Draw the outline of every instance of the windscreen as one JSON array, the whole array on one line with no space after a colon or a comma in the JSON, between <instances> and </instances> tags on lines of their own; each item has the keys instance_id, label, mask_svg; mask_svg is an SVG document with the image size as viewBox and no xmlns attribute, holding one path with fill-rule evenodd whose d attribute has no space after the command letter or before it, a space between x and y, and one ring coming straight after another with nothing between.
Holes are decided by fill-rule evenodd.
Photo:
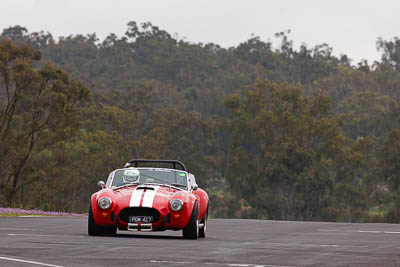
<instances>
[{"instance_id":1,"label":"windscreen","mask_svg":"<svg viewBox=\"0 0 400 267\"><path fill-rule=\"evenodd\" d=\"M136 183L146 183L163 184L172 185L187 190L187 176L186 172L177 170L163 169L132 168L117 170L115 173L113 181L112 186L117 187L121 186L125 184Z\"/></svg>"}]
</instances>

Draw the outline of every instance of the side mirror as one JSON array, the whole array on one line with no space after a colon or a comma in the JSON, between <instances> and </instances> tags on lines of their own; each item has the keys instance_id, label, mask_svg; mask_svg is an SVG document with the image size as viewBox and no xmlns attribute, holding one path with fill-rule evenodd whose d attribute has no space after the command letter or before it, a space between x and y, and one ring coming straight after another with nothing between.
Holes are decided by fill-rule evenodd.
<instances>
[{"instance_id":1,"label":"side mirror","mask_svg":"<svg viewBox=\"0 0 400 267\"><path fill-rule=\"evenodd\" d=\"M97 184L97 186L102 188L103 190L105 188L105 184L104 181L99 181Z\"/></svg>"},{"instance_id":2,"label":"side mirror","mask_svg":"<svg viewBox=\"0 0 400 267\"><path fill-rule=\"evenodd\" d=\"M198 189L198 185L196 184L195 184L191 186L191 188L194 192L195 191Z\"/></svg>"}]
</instances>

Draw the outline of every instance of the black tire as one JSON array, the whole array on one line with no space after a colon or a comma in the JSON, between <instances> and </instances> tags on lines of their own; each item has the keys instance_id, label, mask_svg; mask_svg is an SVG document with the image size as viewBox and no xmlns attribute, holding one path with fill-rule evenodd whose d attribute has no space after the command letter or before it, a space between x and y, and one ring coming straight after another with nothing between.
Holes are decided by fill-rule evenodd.
<instances>
[{"instance_id":1,"label":"black tire","mask_svg":"<svg viewBox=\"0 0 400 267\"><path fill-rule=\"evenodd\" d=\"M205 238L206 236L207 227L208 221L208 209L207 207L206 215L205 213L203 220L202 218L201 224L204 224L204 227L199 229L199 237L201 238Z\"/></svg>"},{"instance_id":2,"label":"black tire","mask_svg":"<svg viewBox=\"0 0 400 267\"><path fill-rule=\"evenodd\" d=\"M90 205L89 209L88 222L88 235L91 236L96 236L101 235L101 230L99 226L95 223L93 216L91 205Z\"/></svg>"},{"instance_id":3,"label":"black tire","mask_svg":"<svg viewBox=\"0 0 400 267\"><path fill-rule=\"evenodd\" d=\"M117 228L115 227L103 227L96 224L94 220L92 211L91 204L89 208L88 225L88 235L91 236L97 236L112 235L116 235L116 232Z\"/></svg>"},{"instance_id":4,"label":"black tire","mask_svg":"<svg viewBox=\"0 0 400 267\"><path fill-rule=\"evenodd\" d=\"M199 235L199 229L198 212L198 208L197 203L195 203L191 216L187 225L183 230L183 238L186 239L197 239Z\"/></svg>"}]
</instances>

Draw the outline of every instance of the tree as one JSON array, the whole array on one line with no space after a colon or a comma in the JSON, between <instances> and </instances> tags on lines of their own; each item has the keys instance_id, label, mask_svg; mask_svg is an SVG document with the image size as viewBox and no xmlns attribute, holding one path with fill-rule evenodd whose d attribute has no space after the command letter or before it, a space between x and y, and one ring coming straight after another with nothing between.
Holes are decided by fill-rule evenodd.
<instances>
[{"instance_id":1,"label":"tree","mask_svg":"<svg viewBox=\"0 0 400 267\"><path fill-rule=\"evenodd\" d=\"M253 88L249 88L231 96L226 103L232 112L228 122L231 139L228 152L228 168L227 179L233 191L240 197L247 200L253 210L252 216L258 218L307 220L325 217L324 210L331 205L331 198L336 180L345 177L336 177L337 173L335 169L339 167L337 163L341 158L346 141L340 128L340 120L331 114L329 100L320 93L316 93L311 101L302 95L302 88L282 83L272 83L268 81L258 81Z\"/></svg>"},{"instance_id":2,"label":"tree","mask_svg":"<svg viewBox=\"0 0 400 267\"><path fill-rule=\"evenodd\" d=\"M379 151L378 155L379 163L379 173L383 178L385 187L387 187L388 191L386 194L388 195L388 201L389 211L387 220L391 222L400 222L400 163L399 159L400 151L400 129L393 129L388 135Z\"/></svg>"},{"instance_id":3,"label":"tree","mask_svg":"<svg viewBox=\"0 0 400 267\"><path fill-rule=\"evenodd\" d=\"M215 144L213 128L213 121L205 119L202 115L196 112L184 113L174 108L165 108L153 113L149 121L149 125L144 125L148 130L139 138L133 139L130 143L132 157L137 157L177 159L184 161L186 165L192 173L198 175L197 183L201 186L209 186L213 181L216 171L210 163L215 151L213 148Z\"/></svg>"},{"instance_id":4,"label":"tree","mask_svg":"<svg viewBox=\"0 0 400 267\"><path fill-rule=\"evenodd\" d=\"M52 35L48 32L42 32L44 31L29 33L27 29L18 25L4 29L0 37L0 41L5 40L10 40L16 43L20 44L27 43L31 44L34 48L38 49L42 49L48 46L49 44L54 42Z\"/></svg>"},{"instance_id":5,"label":"tree","mask_svg":"<svg viewBox=\"0 0 400 267\"><path fill-rule=\"evenodd\" d=\"M48 63L38 69L33 67L40 59L41 53L27 44L18 46L7 40L0 42L0 69L2 97L0 115L0 187L3 193L6 193L6 199L1 199L10 205L15 195L21 188L24 171L32 155L60 141L65 140L74 135L80 126L77 110L89 100L89 90L79 82L72 81L67 74L58 68Z\"/></svg>"},{"instance_id":6,"label":"tree","mask_svg":"<svg viewBox=\"0 0 400 267\"><path fill-rule=\"evenodd\" d=\"M400 40L398 37L394 37L392 40L388 41L381 39L383 38L378 38L377 43L377 47L378 51L382 51L382 64L387 66L397 71L400 71Z\"/></svg>"}]
</instances>

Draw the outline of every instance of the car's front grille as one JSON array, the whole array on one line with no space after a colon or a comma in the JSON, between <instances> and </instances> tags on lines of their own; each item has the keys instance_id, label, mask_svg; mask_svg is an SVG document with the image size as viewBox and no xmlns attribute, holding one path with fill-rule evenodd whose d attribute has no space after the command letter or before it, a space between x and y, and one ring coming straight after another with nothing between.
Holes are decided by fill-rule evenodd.
<instances>
[{"instance_id":1,"label":"car's front grille","mask_svg":"<svg viewBox=\"0 0 400 267\"><path fill-rule=\"evenodd\" d=\"M132 216L152 216L153 218L153 222L156 222L160 220L160 214L157 210L152 208L138 207L128 207L130 208L126 208L121 211L119 216L121 220L127 223L129 222L129 217Z\"/></svg>"}]
</instances>

